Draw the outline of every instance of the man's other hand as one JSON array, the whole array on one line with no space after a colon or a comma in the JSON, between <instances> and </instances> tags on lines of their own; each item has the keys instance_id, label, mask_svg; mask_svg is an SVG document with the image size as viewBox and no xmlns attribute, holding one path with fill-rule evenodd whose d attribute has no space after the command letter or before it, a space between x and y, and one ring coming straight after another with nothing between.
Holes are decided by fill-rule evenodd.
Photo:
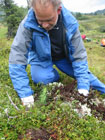
<instances>
[{"instance_id":1,"label":"man's other hand","mask_svg":"<svg viewBox=\"0 0 105 140\"><path fill-rule=\"evenodd\" d=\"M86 96L90 95L89 94L88 90L84 89L78 89L78 92L83 95Z\"/></svg>"}]
</instances>

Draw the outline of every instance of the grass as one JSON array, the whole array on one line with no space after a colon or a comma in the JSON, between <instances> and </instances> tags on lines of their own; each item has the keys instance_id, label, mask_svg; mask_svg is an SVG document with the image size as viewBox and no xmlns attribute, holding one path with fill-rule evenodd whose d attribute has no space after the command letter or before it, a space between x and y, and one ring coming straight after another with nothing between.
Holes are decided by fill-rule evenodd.
<instances>
[{"instance_id":1,"label":"grass","mask_svg":"<svg viewBox=\"0 0 105 140\"><path fill-rule=\"evenodd\" d=\"M105 52L105 48L104 48L100 46L100 41L98 45L94 42L88 42L90 43L85 43L86 48L88 56L88 61L89 67L92 73L94 73L101 81L105 83L105 77L104 79L105 73L105 62L104 64L105 60L105 54L104 56Z\"/></svg>"},{"instance_id":2,"label":"grass","mask_svg":"<svg viewBox=\"0 0 105 140\"><path fill-rule=\"evenodd\" d=\"M7 27L2 25L0 22L0 38L3 39L1 38L6 38Z\"/></svg>"},{"instance_id":3,"label":"grass","mask_svg":"<svg viewBox=\"0 0 105 140\"><path fill-rule=\"evenodd\" d=\"M100 46L101 44L101 39L104 38L105 38L105 33L100 32L100 30L99 30L102 25L103 27L105 22L105 18L104 16L100 16L100 19L98 15L96 16L90 16L89 14L89 18L90 19L86 20L79 21L80 26L80 30L82 30L81 34L86 34L86 38L87 37L91 39L91 42L86 42L85 40L84 44L86 48L88 57L88 60L89 68L91 71L93 73L103 82L105 83L105 77L104 79L105 75L105 48L104 48Z\"/></svg>"},{"instance_id":4,"label":"grass","mask_svg":"<svg viewBox=\"0 0 105 140\"><path fill-rule=\"evenodd\" d=\"M46 90L46 86L44 86L34 85L31 79L30 70L30 66L28 66L27 71L29 76L30 82L30 84L35 93L40 93L40 98L39 100L43 103L39 105L39 101L35 102L34 108L30 108L30 110L26 112L25 108L23 107L17 94L13 88L13 86L9 76L8 65L8 61L10 49L11 44L13 39L8 40L5 36L7 29L4 25L0 25L0 59L0 140L18 140L18 136L21 134L24 135L24 139L22 140L25 140L25 135L25 131L30 128L38 128L43 127L47 129L45 130L51 131L55 131L58 137L57 139L60 140L105 140L105 122L103 122L100 118L100 121L92 116L86 116L83 118L79 118L77 114L68 106L62 106L63 101L60 100L60 99L55 102L53 101L48 105L46 106L43 102L47 99L42 97L45 96ZM105 48L100 47L100 40L102 36L104 36L105 35L96 30L99 26L99 20L98 17L94 17L94 18L94 22L86 23L88 22L83 21L80 24L80 28L85 30L81 33L86 33L87 37L91 37L92 41L90 42L84 42L87 51L88 57L88 61L90 70L102 81L105 83ZM61 79L59 80L65 84L66 84L72 81L72 78L70 78L64 74L60 73ZM20 110L16 110L12 105L9 100L8 95L12 98L12 100L19 109ZM87 31L85 27L88 26L92 28L92 30ZM103 16L101 21L105 21ZM90 19L93 19L91 16ZM97 20L97 24L95 23Z\"/></svg>"}]
</instances>

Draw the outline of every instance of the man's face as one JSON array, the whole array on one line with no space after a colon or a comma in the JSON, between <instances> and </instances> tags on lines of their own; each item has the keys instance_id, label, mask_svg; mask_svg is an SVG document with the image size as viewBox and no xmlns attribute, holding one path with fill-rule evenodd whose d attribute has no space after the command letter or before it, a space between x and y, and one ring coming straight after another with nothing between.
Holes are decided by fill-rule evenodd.
<instances>
[{"instance_id":1,"label":"man's face","mask_svg":"<svg viewBox=\"0 0 105 140\"><path fill-rule=\"evenodd\" d=\"M44 29L48 31L52 29L56 24L58 19L58 15L59 15L61 11L61 7L60 7L57 9L55 9L51 3L47 4L47 6L45 6L45 7L38 3L32 8L34 9L37 21Z\"/></svg>"}]
</instances>

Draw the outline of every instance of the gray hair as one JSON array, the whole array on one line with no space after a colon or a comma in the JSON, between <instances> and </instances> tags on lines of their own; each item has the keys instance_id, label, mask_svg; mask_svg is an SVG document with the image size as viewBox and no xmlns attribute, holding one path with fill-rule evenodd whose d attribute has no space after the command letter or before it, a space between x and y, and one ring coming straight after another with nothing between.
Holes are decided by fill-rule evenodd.
<instances>
[{"instance_id":1,"label":"gray hair","mask_svg":"<svg viewBox=\"0 0 105 140\"><path fill-rule=\"evenodd\" d=\"M46 6L48 3L52 3L54 8L58 8L61 4L61 0L31 0L31 6L34 7L37 2L41 4L42 5Z\"/></svg>"}]
</instances>

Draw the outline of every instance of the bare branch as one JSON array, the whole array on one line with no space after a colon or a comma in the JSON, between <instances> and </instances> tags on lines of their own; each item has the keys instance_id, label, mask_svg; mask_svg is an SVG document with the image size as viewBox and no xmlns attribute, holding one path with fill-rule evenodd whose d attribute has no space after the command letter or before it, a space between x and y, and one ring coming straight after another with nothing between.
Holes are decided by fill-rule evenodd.
<instances>
[{"instance_id":1,"label":"bare branch","mask_svg":"<svg viewBox=\"0 0 105 140\"><path fill-rule=\"evenodd\" d=\"M19 111L20 110L13 102L11 98L7 92L7 95L11 103L15 108L15 109Z\"/></svg>"}]
</instances>

